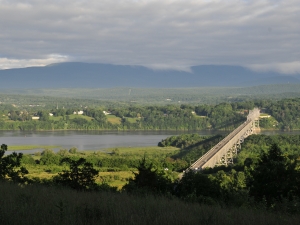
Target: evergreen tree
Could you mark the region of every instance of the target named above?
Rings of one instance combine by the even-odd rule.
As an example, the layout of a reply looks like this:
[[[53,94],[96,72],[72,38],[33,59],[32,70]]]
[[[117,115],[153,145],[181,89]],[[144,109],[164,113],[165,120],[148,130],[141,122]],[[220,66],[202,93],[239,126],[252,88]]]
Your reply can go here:
[[[269,206],[277,201],[281,201],[285,198],[291,198],[297,194],[298,190],[297,180],[299,180],[299,174],[296,168],[296,161],[291,160],[287,157],[283,155],[281,150],[277,144],[273,144],[267,153],[262,153],[260,157],[259,162],[253,168],[248,171],[248,179],[247,185],[250,190],[249,194],[255,198],[255,200],[260,201],[265,200]]]

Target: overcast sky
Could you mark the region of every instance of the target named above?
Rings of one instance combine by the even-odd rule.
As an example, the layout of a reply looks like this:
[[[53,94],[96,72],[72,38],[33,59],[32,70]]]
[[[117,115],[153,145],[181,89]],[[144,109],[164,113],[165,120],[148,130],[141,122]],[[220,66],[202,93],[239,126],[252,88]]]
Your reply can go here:
[[[157,69],[173,69],[186,70],[195,65],[239,65],[248,67],[258,70],[270,70],[290,74],[300,73],[300,0],[294,0],[50,0],[0,0],[0,69],[45,65],[57,62],[72,61],[106,63],[126,65],[141,65]]]

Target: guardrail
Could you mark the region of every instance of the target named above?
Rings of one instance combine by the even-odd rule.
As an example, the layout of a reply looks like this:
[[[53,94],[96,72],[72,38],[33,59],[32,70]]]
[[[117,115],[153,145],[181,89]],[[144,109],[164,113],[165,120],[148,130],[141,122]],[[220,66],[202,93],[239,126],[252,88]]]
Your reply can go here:
[[[239,133],[254,120],[259,117],[260,113],[259,109],[258,108],[254,108],[254,109],[249,111],[249,113],[247,117],[247,121],[242,124],[233,131],[223,139],[216,145],[207,152],[191,165],[188,169],[188,170],[197,168],[202,165],[199,163],[204,162],[203,164],[204,164],[209,160],[221,149],[227,144]]]

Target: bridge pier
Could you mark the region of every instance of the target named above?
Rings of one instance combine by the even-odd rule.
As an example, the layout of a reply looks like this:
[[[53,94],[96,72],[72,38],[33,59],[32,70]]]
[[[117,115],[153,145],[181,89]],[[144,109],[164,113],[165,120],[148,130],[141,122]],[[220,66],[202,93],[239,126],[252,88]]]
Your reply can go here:
[[[257,134],[260,130],[259,125],[259,118],[260,112],[258,108],[253,108],[255,109],[249,111],[249,114],[246,121],[233,131],[215,146],[206,153],[190,166],[188,170],[200,170],[206,167],[213,167],[217,165],[226,165],[234,163],[234,158],[241,149],[241,145],[244,141],[244,139],[253,134]]]

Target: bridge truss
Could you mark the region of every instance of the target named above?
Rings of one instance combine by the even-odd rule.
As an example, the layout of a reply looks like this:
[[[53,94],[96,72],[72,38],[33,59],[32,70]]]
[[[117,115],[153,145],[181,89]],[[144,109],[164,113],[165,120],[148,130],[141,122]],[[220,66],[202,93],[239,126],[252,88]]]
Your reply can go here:
[[[241,144],[243,143],[244,139],[251,135],[256,133],[259,129],[259,120],[260,112],[258,108],[254,108],[253,110],[250,110],[246,121],[233,131],[216,145],[212,148],[189,167],[188,170],[201,170],[207,167],[213,167],[217,165],[224,165],[233,164],[233,160],[241,148]]]

